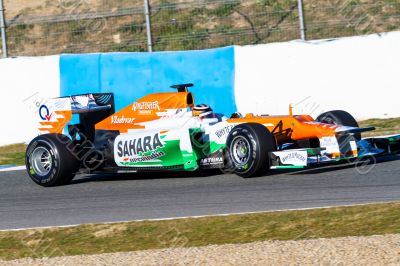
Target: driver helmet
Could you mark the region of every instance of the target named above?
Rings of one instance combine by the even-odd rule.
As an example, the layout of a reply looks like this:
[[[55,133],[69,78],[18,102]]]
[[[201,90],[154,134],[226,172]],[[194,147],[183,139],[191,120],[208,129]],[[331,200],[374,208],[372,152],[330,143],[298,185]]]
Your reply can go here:
[[[200,105],[196,105],[193,109],[193,115],[198,117],[201,119],[207,119],[214,118],[216,117],[211,107],[205,104],[198,104]]]

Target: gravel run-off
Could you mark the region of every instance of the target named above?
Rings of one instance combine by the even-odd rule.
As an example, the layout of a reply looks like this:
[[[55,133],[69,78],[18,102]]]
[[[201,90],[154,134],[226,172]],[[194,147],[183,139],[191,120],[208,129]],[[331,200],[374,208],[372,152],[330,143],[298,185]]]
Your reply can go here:
[[[80,265],[130,265],[247,265],[387,265],[400,265],[400,234],[393,235],[362,237],[347,237],[343,238],[287,241],[268,241],[243,244],[214,245],[205,247],[183,248],[174,248],[123,253],[115,253],[95,255],[62,257],[35,259],[24,259],[12,261],[0,261],[0,265],[38,265],[42,266],[65,265],[71,266]]]

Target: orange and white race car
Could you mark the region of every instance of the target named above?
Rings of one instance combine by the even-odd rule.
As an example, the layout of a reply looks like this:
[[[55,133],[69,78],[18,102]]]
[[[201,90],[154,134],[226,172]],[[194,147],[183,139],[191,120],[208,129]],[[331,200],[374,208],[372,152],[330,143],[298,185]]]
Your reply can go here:
[[[174,171],[181,170],[190,171],[205,169],[220,168],[237,174],[243,177],[251,177],[260,175],[272,169],[293,168],[302,168],[310,165],[361,157],[398,153],[400,149],[400,135],[361,139],[361,133],[375,128],[359,128],[355,119],[346,111],[333,111],[322,114],[315,120],[310,115],[294,115],[290,106],[288,115],[272,116],[234,113],[230,118],[214,112],[211,107],[205,104],[195,104],[194,96],[188,90],[193,84],[173,85],[177,92],[149,94],[115,113],[114,98],[113,94],[91,94],[72,96],[47,100],[38,108],[37,115],[39,122],[39,136],[32,140],[27,149],[26,156],[27,171],[34,182],[43,186],[55,186],[69,183],[78,172],[91,173],[121,173],[147,171]],[[80,117],[78,123],[70,124],[73,115]]]

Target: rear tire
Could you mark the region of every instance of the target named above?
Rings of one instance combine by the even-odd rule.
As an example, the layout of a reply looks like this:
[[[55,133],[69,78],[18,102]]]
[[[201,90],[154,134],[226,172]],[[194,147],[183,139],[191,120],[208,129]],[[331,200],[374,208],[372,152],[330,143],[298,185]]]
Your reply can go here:
[[[228,170],[230,170],[234,173],[242,177],[246,178],[258,176],[262,174],[270,168],[269,152],[276,151],[276,141],[274,135],[263,125],[255,123],[246,123],[234,127],[230,133],[227,139],[226,151],[227,155],[227,162]]]
[[[356,127],[358,128],[359,126],[357,122],[353,116],[349,113],[345,111],[341,110],[335,110],[327,112],[326,112],[317,117],[316,121],[319,122],[329,124],[333,124],[352,127]],[[357,141],[361,140],[361,133],[357,133],[353,135]]]
[[[72,152],[73,145],[70,139],[64,135],[58,134],[46,134],[37,137],[28,145],[26,155],[26,165],[29,176],[35,183],[41,186],[46,187],[65,185],[71,182],[79,168],[79,163]]]

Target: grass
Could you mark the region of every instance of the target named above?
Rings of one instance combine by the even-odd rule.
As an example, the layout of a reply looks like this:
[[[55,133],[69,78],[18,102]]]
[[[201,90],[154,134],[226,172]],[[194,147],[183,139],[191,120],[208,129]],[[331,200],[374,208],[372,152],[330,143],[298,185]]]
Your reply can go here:
[[[0,147],[0,166],[3,165],[9,165],[13,164],[18,165],[24,165],[25,163],[25,155],[26,145],[24,144],[12,144],[14,145],[9,145]]]
[[[390,119],[371,119],[359,122],[361,128],[362,127],[373,126],[377,129],[374,131],[368,132],[363,134],[363,137],[368,137],[381,135],[400,134],[400,118],[392,118]]]
[[[120,223],[105,225],[85,225],[67,228],[39,229],[33,230],[0,232],[0,259],[9,260],[28,257],[32,258],[117,252],[123,252],[174,247],[186,247],[203,246],[213,244],[234,244],[270,240],[292,240],[354,236],[363,236],[400,233],[400,203],[381,204],[300,211],[291,211],[227,216],[169,220],[165,221],[147,221]]]

